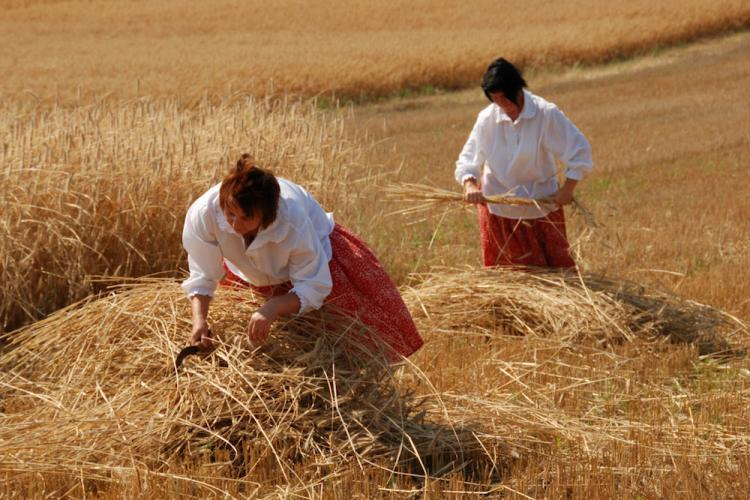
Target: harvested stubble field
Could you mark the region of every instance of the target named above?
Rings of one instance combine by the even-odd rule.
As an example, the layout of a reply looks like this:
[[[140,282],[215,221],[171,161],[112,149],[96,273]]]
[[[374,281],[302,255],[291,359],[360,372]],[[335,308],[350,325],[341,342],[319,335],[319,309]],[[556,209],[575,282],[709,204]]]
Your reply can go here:
[[[589,497],[636,491],[647,495],[668,496],[667,484],[678,479],[685,490],[702,486],[691,476],[709,462],[723,473],[713,485],[728,493],[748,486],[744,472],[750,440],[747,427],[750,374],[728,364],[695,361],[699,347],[714,355],[737,356],[731,345],[747,345],[750,335],[744,324],[715,310],[657,293],[632,293],[618,283],[590,276],[471,269],[435,272],[404,294],[420,329],[427,335],[428,345],[409,363],[392,372],[375,353],[361,352],[360,325],[321,313],[282,323],[266,344],[252,350],[243,336],[244,319],[258,306],[248,290],[224,290],[213,305],[217,350],[178,369],[172,364],[189,328],[188,305],[174,280],[151,280],[69,308],[14,333],[9,351],[1,357],[0,470],[8,490],[34,495],[68,492],[78,496],[158,496],[225,494],[243,496],[340,496],[429,492],[458,495],[487,492],[555,496],[567,491]],[[670,368],[689,371],[678,378],[668,375]],[[637,479],[626,472],[636,466]]]
[[[188,308],[172,278],[142,280],[65,309],[10,334],[0,358],[0,492],[11,497],[117,497],[234,496],[327,498],[508,496],[523,497],[746,497],[750,489],[750,364],[744,354],[750,335],[743,321],[750,317],[746,162],[749,140],[750,37],[745,34],[606,67],[529,74],[532,89],[560,105],[593,141],[597,167],[578,192],[601,225],[593,234],[574,216],[571,231],[579,241],[581,276],[479,270],[466,265],[478,262],[475,214],[460,209],[386,216],[412,204],[387,200],[381,187],[397,182],[429,182],[452,190],[452,163],[484,99],[477,91],[399,100],[356,108],[350,113],[218,92],[234,75],[214,76],[241,38],[212,38],[225,4],[219,4],[202,32],[189,16],[178,17],[171,29],[191,33],[216,63],[199,67],[168,38],[161,47],[128,22],[105,25],[112,15],[128,20],[124,4],[81,12],[77,2],[15,2],[1,22],[32,16],[34,41],[8,25],[27,48],[32,73],[7,79],[0,122],[3,143],[0,191],[4,329],[44,315],[112,282],[111,275],[175,274],[184,257],[179,248],[180,221],[189,200],[214,180],[241,151],[252,150],[264,164],[308,186],[337,217],[368,239],[397,279],[427,343],[405,366],[391,372],[377,362],[358,362],[340,330],[353,327],[322,315],[283,323],[266,346],[252,352],[241,333],[253,304],[225,290],[211,312],[220,347],[206,359],[190,359],[178,374],[170,364],[188,331]],[[657,20],[670,26],[692,26],[685,18],[722,22],[715,4],[742,21],[743,3],[688,3]],[[137,21],[162,19],[185,3],[146,4]],[[615,26],[667,7],[629,3],[634,9],[607,27],[616,36]],[[91,39],[132,60],[130,65],[104,59]],[[54,62],[74,51],[82,53],[76,74]],[[476,73],[496,51],[463,56]],[[144,65],[146,46],[165,56]],[[63,101],[77,85],[83,89],[80,102]],[[79,46],[60,30],[74,25]],[[281,4],[278,16],[288,21],[290,4]],[[147,79],[157,65],[168,78]],[[233,84],[233,90],[253,91],[252,83]],[[174,59],[183,63],[177,71],[163,70]],[[657,22],[646,29],[673,33]],[[712,307],[675,297],[671,291]],[[23,87],[36,94],[13,95]]]

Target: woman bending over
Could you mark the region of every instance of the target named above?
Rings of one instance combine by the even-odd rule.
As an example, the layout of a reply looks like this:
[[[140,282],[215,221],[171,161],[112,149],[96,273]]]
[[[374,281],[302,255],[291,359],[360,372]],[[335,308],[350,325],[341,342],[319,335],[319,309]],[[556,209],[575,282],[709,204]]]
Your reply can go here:
[[[194,202],[187,212],[183,232],[183,244],[188,254],[190,276],[181,284],[191,301],[193,326],[191,341],[204,347],[209,345],[207,318],[211,299],[219,283],[251,287],[268,300],[248,319],[247,333],[255,344],[264,342],[276,318],[321,308],[325,304],[334,305],[334,310],[361,320],[384,345],[402,356],[412,355],[423,342],[397,289],[372,252],[361,239],[333,220],[332,214],[325,212],[311,195],[300,186],[256,166],[251,156],[244,154],[220,185],[215,185]]]

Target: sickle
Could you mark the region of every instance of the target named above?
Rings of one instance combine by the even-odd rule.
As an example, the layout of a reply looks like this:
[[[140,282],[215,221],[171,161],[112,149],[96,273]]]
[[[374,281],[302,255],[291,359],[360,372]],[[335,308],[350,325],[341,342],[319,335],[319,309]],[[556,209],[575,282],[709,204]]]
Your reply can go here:
[[[179,369],[182,364],[187,357],[191,355],[195,355],[205,351],[197,344],[185,347],[179,352],[174,362],[175,370]],[[212,333],[210,328],[207,333],[207,337],[212,338]],[[207,349],[205,352],[209,352]]]
[[[192,345],[184,348],[179,352],[176,358],[174,363],[176,369],[179,369],[183,362],[186,357],[200,353],[200,347],[197,345]]]

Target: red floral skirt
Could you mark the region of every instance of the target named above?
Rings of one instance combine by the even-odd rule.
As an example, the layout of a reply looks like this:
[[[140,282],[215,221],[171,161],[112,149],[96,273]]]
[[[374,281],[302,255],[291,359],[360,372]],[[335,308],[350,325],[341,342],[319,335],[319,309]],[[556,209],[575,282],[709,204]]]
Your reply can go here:
[[[563,209],[559,208],[544,217],[533,219],[511,219],[492,214],[484,203],[478,206],[481,244],[483,256],[484,266],[488,267],[499,266],[526,266],[568,268],[575,268],[575,263],[570,255],[569,243],[566,236],[565,219]]]
[[[376,257],[363,241],[341,225],[336,224],[330,238],[332,249],[332,258],[329,263],[333,284],[332,290],[323,304],[333,306],[329,310],[339,312],[358,319],[372,328],[379,339],[402,356],[410,356],[422,346],[423,341],[397,288]],[[249,284],[227,269],[225,264],[226,275],[221,284],[225,285],[250,287],[266,298],[286,294],[293,286],[288,282],[277,285],[258,287]]]

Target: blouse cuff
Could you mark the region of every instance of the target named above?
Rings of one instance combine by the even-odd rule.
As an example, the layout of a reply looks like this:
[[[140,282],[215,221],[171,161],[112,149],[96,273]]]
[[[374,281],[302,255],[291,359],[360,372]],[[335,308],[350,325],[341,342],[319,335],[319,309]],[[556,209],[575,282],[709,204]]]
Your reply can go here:
[[[565,177],[570,179],[572,180],[579,181],[583,179],[584,177],[584,172],[581,171],[576,169],[568,169],[565,173]]]
[[[304,296],[294,289],[290,290],[290,292],[295,294],[298,298],[300,302],[300,308],[298,314],[302,314],[314,309],[316,309],[309,300],[307,300]]]
[[[206,288],[202,288],[198,287],[198,288],[191,289],[191,290],[187,292],[187,296],[190,300],[193,296],[198,295],[207,296],[212,298],[214,295],[214,291],[210,289]]]
[[[318,294],[317,291],[309,289],[309,288],[303,285],[297,284],[289,291],[296,294],[300,302],[300,306],[299,315],[309,311],[318,309],[322,306],[327,294],[323,295]]]

